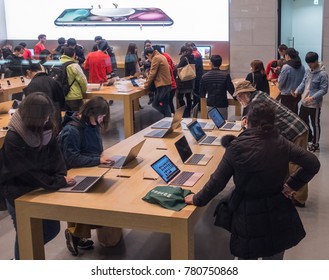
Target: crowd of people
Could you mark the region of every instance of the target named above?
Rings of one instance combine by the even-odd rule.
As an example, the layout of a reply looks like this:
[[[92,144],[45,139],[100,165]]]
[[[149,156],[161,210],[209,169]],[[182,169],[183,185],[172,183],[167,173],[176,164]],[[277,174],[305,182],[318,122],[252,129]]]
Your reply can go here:
[[[220,70],[222,58],[218,53],[210,57],[211,70],[204,73],[202,57],[194,42],[186,42],[179,50],[180,60],[176,64],[169,54],[162,51],[161,47],[146,40],[140,58],[136,43],[129,43],[124,61],[125,76],[145,77],[144,87],[150,91],[150,104],[165,117],[171,117],[175,112],[174,97],[176,96],[179,106],[185,106],[183,118],[190,118],[192,107],[199,106],[200,98],[206,97],[208,108],[217,107],[224,118],[228,118],[228,93],[244,107],[242,121],[245,129],[239,136],[222,138],[226,150],[222,160],[208,182],[200,192],[186,197],[186,203],[202,207],[224,189],[229,179],[233,176],[236,195],[241,196],[235,210],[232,224],[231,253],[241,259],[267,258],[272,259],[283,259],[284,251],[298,244],[306,235],[295,206],[304,207],[307,199],[308,183],[321,167],[313,152],[319,151],[320,128],[320,116],[323,97],[328,92],[328,76],[316,52],[307,52],[305,59],[308,69],[303,66],[297,50],[279,45],[280,59],[270,60],[265,68],[261,60],[256,59],[250,62],[251,70],[244,80],[234,85],[228,72]],[[109,102],[98,96],[84,103],[83,98],[88,83],[105,83],[116,74],[117,64],[113,48],[100,36],[95,37],[95,44],[85,57],[85,49],[73,38],[59,38],[57,47],[50,52],[46,47],[46,34],[40,34],[34,49],[34,57],[23,42],[11,50],[9,46],[2,47],[1,56],[9,62],[4,70],[6,77],[27,76],[32,80],[24,90],[24,99],[10,122],[8,132],[1,150],[0,181],[1,197],[5,198],[7,207],[16,229],[16,220],[14,199],[38,187],[50,190],[56,190],[74,183],[74,179],[67,177],[67,169],[109,163],[110,159],[102,155],[103,151],[101,131],[107,131],[109,122]],[[68,248],[73,255],[78,255],[78,248],[85,249],[93,246],[93,241],[89,240],[91,225],[69,223],[65,235]],[[68,91],[66,95],[45,64],[50,59],[60,60],[67,75]],[[44,220],[44,243],[51,240],[59,233],[59,222]],[[195,78],[185,80],[179,77],[178,70],[189,64],[195,65]],[[277,84],[280,91],[280,102],[271,98],[269,83]],[[19,260],[18,243],[16,239],[15,248],[15,258]],[[269,228],[278,228],[276,235]],[[67,111],[63,121],[61,111]],[[264,223],[269,223],[268,227],[264,231]]]

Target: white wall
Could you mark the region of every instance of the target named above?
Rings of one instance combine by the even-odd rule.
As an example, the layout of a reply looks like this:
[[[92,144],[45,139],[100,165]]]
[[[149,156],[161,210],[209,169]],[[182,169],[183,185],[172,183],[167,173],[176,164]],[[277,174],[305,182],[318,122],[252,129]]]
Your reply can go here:
[[[328,71],[329,63],[329,5],[328,1],[324,1],[324,9],[323,28],[323,44],[322,55],[323,61],[327,68]]]
[[[5,14],[4,9],[4,1],[2,0],[0,0],[0,45],[3,45],[6,39],[7,39],[6,28]]]
[[[231,0],[230,13],[230,71],[232,78],[244,78],[250,70],[250,62],[255,59],[261,59],[266,66],[267,62],[277,57],[277,28],[278,24],[277,19],[277,1],[269,0]]]

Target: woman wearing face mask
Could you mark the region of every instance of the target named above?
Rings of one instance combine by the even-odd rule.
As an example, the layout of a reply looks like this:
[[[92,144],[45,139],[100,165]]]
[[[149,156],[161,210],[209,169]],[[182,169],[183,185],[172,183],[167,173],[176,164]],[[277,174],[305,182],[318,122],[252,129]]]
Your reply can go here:
[[[110,159],[102,154],[103,148],[101,134],[101,130],[106,131],[108,127],[109,119],[109,105],[103,97],[94,97],[84,104],[81,108],[79,112],[66,112],[63,124],[63,128],[59,136],[59,142],[66,162],[67,168],[72,168],[96,166],[100,164],[112,163]],[[91,249],[94,243],[92,240],[86,239],[91,237],[90,229],[96,228],[94,226],[85,224],[80,224],[69,222],[68,227],[65,231],[66,242],[68,250],[76,257],[78,254],[78,249]]]
[[[5,138],[3,146],[0,152],[0,195],[6,199],[7,206],[16,230],[16,222],[15,199],[31,191],[41,188],[48,190],[56,190],[74,184],[74,180],[66,177],[67,171],[63,157],[56,140],[56,126],[55,109],[52,100],[46,95],[42,93],[36,92],[30,94],[23,100],[18,109],[13,115],[9,124],[9,129]],[[60,230],[60,225],[59,221],[55,221],[43,220],[44,244],[56,237]],[[16,235],[15,250],[15,259],[19,259],[18,241]]]

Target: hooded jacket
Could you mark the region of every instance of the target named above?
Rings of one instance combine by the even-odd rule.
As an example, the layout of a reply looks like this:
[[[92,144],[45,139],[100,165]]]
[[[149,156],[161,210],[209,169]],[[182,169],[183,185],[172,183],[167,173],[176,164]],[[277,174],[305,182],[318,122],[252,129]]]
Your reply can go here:
[[[323,99],[323,96],[327,93],[328,89],[328,74],[326,73],[324,65],[320,63],[318,68],[313,70],[308,68],[305,74],[302,82],[295,91],[299,94],[302,94],[302,98],[301,103],[302,101],[303,106],[313,108],[321,107]],[[309,96],[313,97],[313,101],[305,104],[304,99]]]
[[[283,95],[291,95],[291,90],[295,91],[302,81],[305,73],[305,69],[301,62],[302,61],[298,58],[299,59],[295,59],[287,61],[282,68],[281,72],[278,78],[278,86],[281,92],[280,94]]]
[[[217,168],[201,191],[194,196],[193,203],[198,206],[203,206],[223,190],[232,176],[235,184],[233,195],[239,194],[241,202],[232,207],[236,209],[233,214],[230,245],[231,253],[235,256],[246,259],[262,257],[268,257],[297,245],[305,236],[304,228],[297,212],[292,202],[281,193],[286,179],[289,161],[295,162],[302,167],[288,178],[287,183],[292,189],[297,190],[310,180],[318,172],[320,165],[317,157],[287,140],[276,131],[272,131],[268,134],[263,134],[257,129],[247,129],[237,137],[231,136],[223,136],[222,144],[226,149],[223,158]]]
[[[66,55],[62,55],[60,59],[61,62],[64,63],[70,61],[72,61],[77,62],[71,64],[67,66],[68,84],[70,85],[72,84],[70,91],[65,98],[67,100],[79,100],[83,99],[83,95],[87,90],[87,80],[85,75],[81,67],[76,60]]]

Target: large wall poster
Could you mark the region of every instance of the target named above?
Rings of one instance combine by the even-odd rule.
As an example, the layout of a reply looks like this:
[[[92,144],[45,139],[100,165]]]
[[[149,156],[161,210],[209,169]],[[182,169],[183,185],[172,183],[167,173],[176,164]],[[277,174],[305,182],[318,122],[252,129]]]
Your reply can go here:
[[[111,40],[143,40],[147,38],[151,40],[172,41],[229,41],[229,0],[223,0],[203,2],[192,2],[188,0],[149,0],[133,1],[117,0],[115,4],[110,1],[96,1],[75,0],[71,1],[63,0],[32,0],[19,2],[17,7],[17,2],[10,0],[4,0],[6,17],[7,40],[35,40],[39,34],[46,34],[48,40],[56,40],[60,37],[74,37],[80,40],[92,40],[95,35],[101,35]]]

